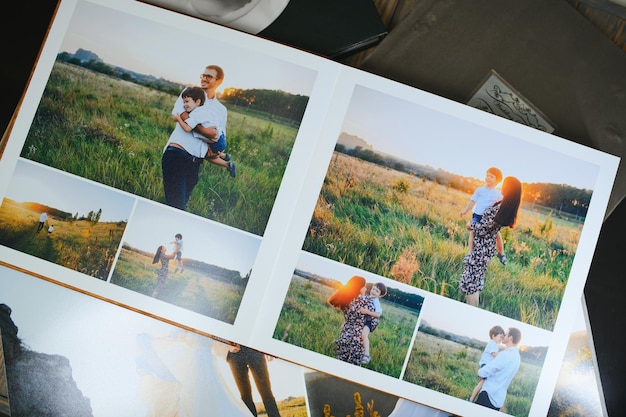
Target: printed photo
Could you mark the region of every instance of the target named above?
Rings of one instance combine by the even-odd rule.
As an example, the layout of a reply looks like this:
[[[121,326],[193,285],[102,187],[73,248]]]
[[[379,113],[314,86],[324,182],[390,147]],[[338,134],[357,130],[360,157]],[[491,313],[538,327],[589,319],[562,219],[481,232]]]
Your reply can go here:
[[[305,390],[302,367],[234,343],[215,339],[179,328],[152,318],[4,267],[0,267],[0,285],[3,289],[0,302],[0,322],[5,359],[11,415],[154,416],[207,416],[251,417],[256,414],[277,417],[306,417]]]
[[[417,291],[410,292],[393,281],[303,253],[294,273],[274,331],[274,338],[327,356],[390,376],[399,377],[408,353],[424,299]]]
[[[102,280],[107,280],[136,198],[131,196],[47,167],[24,160],[18,160],[9,187],[0,207],[0,244],[16,250]]]
[[[205,34],[163,24],[89,2],[79,2],[64,37],[21,153],[24,157],[64,171],[258,235],[263,235],[317,75],[315,71],[254,51],[224,43]]]
[[[455,415],[414,402],[403,399],[381,391],[375,390],[367,386],[319,372],[309,370],[305,375],[307,400],[311,416],[355,416],[359,415],[377,417],[455,417]]]
[[[474,403],[519,417],[528,416],[553,333],[500,316],[445,299],[438,303],[425,303],[420,319],[419,329],[403,376],[403,380]]]
[[[599,169],[597,165],[555,151],[383,93],[356,85],[304,241],[303,250],[462,302],[546,329],[553,329],[572,267]]]
[[[211,221],[201,221],[196,217],[142,199],[138,203],[128,227],[110,282],[117,285],[230,324],[234,323],[249,279],[261,240],[258,236],[245,233]]]

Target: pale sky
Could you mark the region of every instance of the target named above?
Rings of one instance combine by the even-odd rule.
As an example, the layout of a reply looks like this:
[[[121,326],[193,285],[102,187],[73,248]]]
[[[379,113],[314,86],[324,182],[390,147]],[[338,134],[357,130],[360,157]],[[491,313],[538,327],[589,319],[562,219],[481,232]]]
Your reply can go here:
[[[487,168],[494,166],[500,168],[505,176],[515,176],[525,183],[540,182],[564,184],[587,189],[594,188],[599,169],[597,165],[528,142],[445,114],[433,109],[429,109],[365,87],[357,86],[349,106],[342,130],[347,133],[361,137],[376,149],[408,160],[433,166],[456,174],[483,179]]]
[[[400,286],[394,286],[395,281],[349,265],[340,263],[308,252],[302,251],[297,263],[296,268],[306,272],[314,273],[323,277],[334,279],[344,284],[353,276],[356,275],[364,277],[368,283],[374,283],[382,280],[389,288],[397,288]]]
[[[218,91],[231,87],[244,89],[255,88],[278,90],[309,96],[316,76],[316,71],[271,57],[257,51],[233,46],[214,38],[186,32],[184,27],[167,26],[153,21],[86,2],[79,2],[59,52],[74,53],[80,48],[96,53],[105,63],[119,66],[136,72],[153,75],[184,84],[199,84],[199,77],[206,65],[213,64],[221,66],[225,73],[225,79]]]
[[[140,200],[127,227],[123,241],[136,248],[154,253],[159,245],[166,245],[168,253],[172,251],[173,245],[169,243],[174,241],[174,236],[179,232],[183,237],[183,257],[205,262],[225,268],[239,271],[242,276],[249,272],[253,265],[261,242],[261,238],[181,211],[150,202]]]
[[[127,416],[139,417],[146,414],[146,407],[139,397],[140,378],[136,369],[136,356],[138,352],[137,335],[143,332],[156,336],[164,335],[176,331],[175,327],[151,318],[16,271],[0,266],[0,301],[12,309],[12,319],[19,329],[18,335],[29,349],[42,353],[62,355],[69,359],[73,377],[82,393],[90,399],[94,417]],[[304,395],[304,384],[302,380],[302,368],[279,359],[275,359],[268,364],[272,382],[272,389],[277,399]],[[220,374],[228,381],[230,391],[238,398],[238,394],[226,363],[218,362]],[[253,387],[253,393],[257,401],[261,399]]]
[[[488,330],[495,325],[500,325],[505,331],[510,327],[517,327],[522,332],[522,340],[520,345],[535,346],[550,346],[554,343],[551,332],[516,321],[464,303],[433,296],[434,297],[426,297],[420,316],[420,320],[426,320],[431,327],[451,332],[460,335],[478,339],[485,342],[489,341]],[[463,318],[454,320],[450,317]]]
[[[20,159],[17,164],[6,194],[7,197],[18,202],[34,202],[42,204],[74,214],[85,215],[92,211],[96,212],[102,208],[101,221],[123,221],[128,220],[135,198],[106,187],[71,175],[54,169]]]

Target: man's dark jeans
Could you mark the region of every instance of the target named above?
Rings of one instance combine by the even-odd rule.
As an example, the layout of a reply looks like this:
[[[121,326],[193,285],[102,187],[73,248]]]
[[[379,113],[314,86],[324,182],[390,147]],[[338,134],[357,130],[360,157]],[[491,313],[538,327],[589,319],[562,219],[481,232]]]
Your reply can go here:
[[[185,151],[175,147],[169,146],[162,155],[162,173],[166,204],[170,206],[185,210],[187,204],[192,192],[198,181],[199,167],[203,160],[200,158],[194,157]]]

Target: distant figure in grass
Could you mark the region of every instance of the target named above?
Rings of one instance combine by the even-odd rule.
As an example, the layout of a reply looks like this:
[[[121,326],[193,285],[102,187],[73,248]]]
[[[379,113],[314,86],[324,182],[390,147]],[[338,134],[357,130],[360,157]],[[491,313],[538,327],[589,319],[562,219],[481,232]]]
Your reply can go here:
[[[495,167],[491,167],[487,169],[485,177],[485,184],[475,190],[466,207],[460,213],[461,218],[468,212],[473,209],[472,218],[467,224],[467,228],[470,232],[467,254],[462,261],[467,264],[473,249],[474,241],[474,233],[471,227],[471,223],[476,222],[480,222],[482,216],[486,209],[502,199],[502,194],[495,188],[503,178],[501,170]],[[504,253],[504,247],[501,235],[499,232],[496,236],[496,242],[497,256],[502,264],[506,265],[508,262]]]
[[[199,87],[188,87],[182,92],[183,106],[189,117],[184,121],[179,113],[172,113],[174,119],[185,132],[192,132],[195,127],[200,125],[206,128],[213,128],[216,132],[217,136],[213,138],[195,134],[194,136],[208,144],[208,150],[204,158],[211,163],[224,167],[229,172],[232,177],[236,177],[236,163],[231,161],[231,155],[224,152],[226,148],[226,137],[224,132],[220,132],[215,124],[216,115],[211,115],[211,108],[202,105],[205,103],[206,95],[203,89]]]
[[[42,212],[40,215],[39,220],[37,231],[38,234],[42,229],[43,229],[48,218],[48,216],[46,212]]]
[[[489,329],[489,337],[490,339],[485,348],[479,360],[479,367],[481,368],[493,360],[498,354],[500,350],[500,345],[502,342],[505,332],[501,326],[496,325]],[[482,389],[484,382],[484,378],[479,377],[479,382],[475,387],[471,395],[468,399],[470,402],[474,402],[477,396]]]
[[[503,182],[502,190],[503,198],[485,210],[480,222],[471,222],[470,226],[474,234],[474,244],[467,263],[465,265],[459,281],[459,289],[466,294],[466,302],[473,306],[478,306],[480,293],[484,287],[485,275],[489,261],[496,252],[496,236],[503,227],[515,228],[522,197],[522,185],[518,178],[512,177],[506,177]]]
[[[365,324],[361,333],[361,337],[364,348],[364,353],[361,362],[363,364],[367,364],[371,361],[370,352],[369,334],[375,330],[382,313],[382,307],[380,303],[380,298],[384,297],[387,293],[387,289],[384,283],[378,282],[373,284],[370,290],[369,295],[373,303],[374,307],[373,311],[363,307],[359,311],[365,315]]]
[[[54,230],[54,225],[51,224],[48,228],[47,232],[47,236],[50,237]]]
[[[366,317],[361,311],[362,307],[374,312],[374,304],[371,298],[365,295],[367,289],[365,277],[357,276],[352,276],[345,285],[338,289],[334,294],[329,297],[328,302],[343,313],[344,319],[339,338],[335,341],[337,350],[337,359],[360,366],[363,359],[365,350],[362,340],[362,333],[365,325]],[[371,320],[377,324],[377,317]]]
[[[175,253],[175,258],[176,268],[174,272],[175,273],[179,271],[179,268],[181,273],[185,270],[184,269],[182,258],[183,244],[183,239],[182,234],[178,233],[175,236],[175,240],[169,243],[174,245],[173,253]]]
[[[168,275],[169,271],[169,261],[176,256],[175,252],[168,254],[166,252],[166,248],[164,245],[160,245],[156,251],[153,259],[152,264],[161,263],[161,265],[157,275],[157,282],[151,297],[158,298],[161,293],[165,288]]]

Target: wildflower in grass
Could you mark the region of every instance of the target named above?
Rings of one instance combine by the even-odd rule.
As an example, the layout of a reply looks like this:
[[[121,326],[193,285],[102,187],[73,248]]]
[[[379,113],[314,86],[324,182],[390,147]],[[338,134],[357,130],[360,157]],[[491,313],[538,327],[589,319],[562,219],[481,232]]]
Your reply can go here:
[[[540,257],[533,257],[530,261],[530,265],[533,269],[537,270],[538,269],[544,264],[544,260]]]
[[[391,269],[391,274],[393,278],[397,281],[404,283],[410,283],[411,279],[415,272],[419,270],[420,266],[415,253],[409,249],[405,249]]]
[[[406,194],[410,190],[410,186],[408,182],[407,181],[403,179],[399,179],[393,184],[392,189],[400,193]]]
[[[36,146],[32,145],[30,145],[28,149],[28,156],[31,156],[37,153],[38,150]]]

